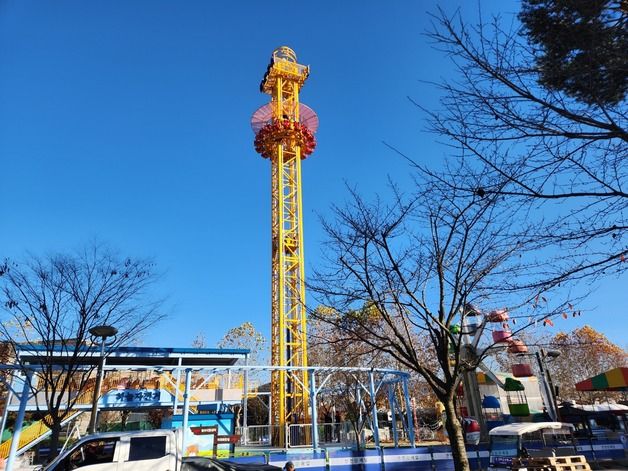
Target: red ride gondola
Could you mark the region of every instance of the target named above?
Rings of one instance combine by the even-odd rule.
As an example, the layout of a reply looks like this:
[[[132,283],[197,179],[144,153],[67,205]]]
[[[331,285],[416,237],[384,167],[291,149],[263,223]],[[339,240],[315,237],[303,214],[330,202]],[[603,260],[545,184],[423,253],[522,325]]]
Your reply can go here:
[[[512,332],[509,330],[498,330],[492,332],[492,336],[494,343],[510,342],[512,338]]]
[[[522,341],[518,339],[512,339],[510,344],[508,348],[508,353],[517,354],[523,354],[528,352],[528,348],[523,341]]]
[[[513,376],[518,377],[530,377],[534,376],[531,365],[526,363],[521,363],[523,364],[515,364],[512,366],[512,370]]]
[[[487,317],[489,322],[494,322],[494,323],[507,321],[509,319],[509,315],[507,310],[505,309],[497,309],[499,310],[494,310],[488,313]]]

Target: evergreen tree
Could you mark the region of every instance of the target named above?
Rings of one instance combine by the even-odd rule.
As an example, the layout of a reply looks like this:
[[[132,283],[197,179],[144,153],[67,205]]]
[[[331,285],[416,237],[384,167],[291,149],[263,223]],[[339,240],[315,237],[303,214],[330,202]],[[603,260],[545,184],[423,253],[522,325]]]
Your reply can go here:
[[[628,9],[624,0],[524,0],[519,17],[524,27],[525,32],[531,44],[539,48],[535,53],[541,85],[550,89],[562,91],[568,95],[586,103],[599,105],[620,103],[625,97],[628,85]]]

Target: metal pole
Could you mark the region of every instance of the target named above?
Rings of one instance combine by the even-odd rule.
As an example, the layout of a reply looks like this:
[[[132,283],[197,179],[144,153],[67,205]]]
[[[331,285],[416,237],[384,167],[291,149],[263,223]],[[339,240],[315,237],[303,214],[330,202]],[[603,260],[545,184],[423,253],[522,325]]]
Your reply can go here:
[[[182,456],[185,456],[186,437],[188,432],[189,405],[190,388],[192,369],[186,369],[185,376],[185,386],[183,400],[184,400],[183,405],[182,433]],[[214,438],[215,441],[215,435]]]
[[[243,374],[244,382],[243,387],[244,391],[243,398],[243,426],[246,428],[248,425],[248,370],[245,370]],[[245,366],[248,366],[248,354],[245,354]],[[246,440],[246,433],[245,438]]]
[[[373,372],[371,371],[369,374],[369,391],[371,398],[372,407],[373,427],[373,434],[375,447],[380,448],[379,431],[377,413],[377,407],[376,402]]]
[[[549,415],[552,421],[557,421],[557,413],[556,406],[553,399],[553,395],[549,388],[546,375],[543,361],[544,359],[544,351],[542,348],[540,353],[537,351],[535,354],[540,371],[541,375],[542,387],[544,399],[547,409]]]
[[[556,417],[556,420],[560,422],[561,420],[561,416],[556,395],[556,390],[553,383],[549,369],[544,362],[545,369],[545,373],[547,380],[548,387],[550,391],[550,396],[553,403]],[[543,360],[546,358],[545,351],[541,349],[543,356]]]
[[[94,434],[96,431],[96,422],[98,411],[98,401],[100,396],[100,392],[102,383],[104,363],[105,358],[104,354],[105,348],[105,343],[106,337],[101,337],[101,343],[100,359],[97,374],[97,379],[96,384],[94,390],[90,420],[88,428],[89,434]]]
[[[334,442],[340,442],[340,428],[339,421],[337,425],[336,418],[336,409],[335,405],[332,405],[331,411],[332,423],[332,431],[330,435],[331,441]]]
[[[268,435],[272,442],[274,435],[275,437],[275,426],[273,426],[273,400],[272,395],[268,394]],[[248,429],[247,432],[248,434]]]
[[[360,432],[356,433],[356,444],[359,446],[362,436],[364,436],[363,429],[363,413],[362,408],[363,404],[362,399],[362,389],[358,384],[356,391],[356,402],[358,409],[358,427],[357,427]],[[366,446],[366,440],[364,444]]]
[[[177,414],[178,405],[179,401],[178,399],[180,383],[181,375],[181,368],[182,360],[179,356],[178,363],[179,368],[177,368],[176,379],[175,391],[173,403],[173,415]]]
[[[6,424],[8,417],[9,410],[8,409],[13,397],[13,383],[14,375],[11,375],[11,381],[8,387],[8,391],[6,400],[5,404],[5,408],[3,413],[2,420],[0,427],[0,439],[5,431]]]
[[[362,428],[363,419],[363,415],[362,406],[363,405],[362,398],[362,392],[361,387],[358,387],[356,393],[356,401],[358,408],[358,424],[360,427],[357,428]]]
[[[12,471],[19,446],[20,439],[26,407],[28,400],[32,372],[26,371],[21,395],[20,396],[20,403],[14,427],[14,431],[7,460],[5,467],[5,471]]]
[[[272,405],[272,398],[270,394],[266,397],[268,397],[268,421],[269,431],[271,438],[273,435],[273,427],[272,416],[273,418],[272,412],[273,414]]]
[[[405,400],[406,414],[406,418],[408,430],[408,437],[412,448],[415,448],[415,435],[413,417],[413,410],[411,406],[409,395],[408,386],[408,382],[407,377],[404,376],[402,382],[403,392]]]
[[[548,383],[551,393],[552,400],[554,404],[556,413],[557,421],[562,421],[560,410],[557,399],[556,394],[556,389],[554,385],[550,374],[549,369],[546,369],[547,379],[548,379]]]
[[[388,388],[388,393],[389,403],[391,411],[391,415],[393,438],[395,447],[398,447],[398,436],[396,416],[397,416],[396,411],[396,402],[394,392],[394,385],[389,383]]]
[[[319,446],[318,423],[317,411],[316,396],[316,390],[315,375],[313,371],[309,371],[309,385],[310,389],[309,393],[310,397],[311,419],[312,430],[311,435],[312,443],[312,447],[316,450]]]
[[[482,404],[477,376],[475,370],[463,372],[463,387],[464,395],[466,396],[469,416],[476,418],[480,427],[481,435],[482,440],[488,440],[488,429],[483,415]]]

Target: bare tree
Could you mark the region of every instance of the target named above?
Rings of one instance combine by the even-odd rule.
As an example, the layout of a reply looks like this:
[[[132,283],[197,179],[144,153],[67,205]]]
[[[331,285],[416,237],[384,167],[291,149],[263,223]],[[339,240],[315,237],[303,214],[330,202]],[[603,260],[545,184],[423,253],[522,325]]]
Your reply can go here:
[[[93,374],[95,367],[93,357],[99,350],[89,332],[90,328],[100,325],[112,325],[118,329],[118,334],[106,348],[112,349],[135,338],[163,317],[160,308],[161,302],[150,298],[150,289],[157,278],[153,263],[144,259],[121,258],[108,248],[94,244],[74,254],[56,254],[43,257],[30,256],[24,262],[6,261],[0,269],[2,305],[5,315],[0,330],[5,341],[9,342],[18,361],[22,359],[20,352],[27,352],[31,358],[35,355],[36,370],[32,384],[33,393],[43,398],[43,403],[37,406],[47,413],[43,419],[45,425],[51,429],[51,456],[56,455],[61,424],[76,402],[94,381]],[[17,331],[7,328],[7,320],[18,326]],[[64,356],[63,362],[55,361],[55,356]]]
[[[360,368],[396,368],[395,361],[387,354],[361,342],[356,342],[346,336],[335,327],[334,319],[337,315],[336,310],[327,306],[318,306],[315,314],[308,317],[308,362],[312,365]],[[326,425],[324,430],[325,440],[329,441],[332,435],[337,441],[341,430],[340,421],[350,424],[355,440],[356,448],[361,449],[365,444],[362,438],[362,433],[368,422],[373,420],[371,408],[366,406],[367,402],[372,402],[373,398],[365,396],[359,384],[365,380],[356,372],[334,372],[326,382],[326,386],[319,396],[319,413]],[[334,434],[330,422],[336,422],[336,429]]]
[[[526,310],[526,321],[518,322],[518,331],[527,328],[536,320],[555,315],[565,306],[561,303],[551,308],[545,303],[542,308],[534,301],[541,295],[551,300],[548,292],[521,290],[535,275],[535,268],[521,261],[530,241],[520,223],[514,236],[508,210],[503,213],[495,195],[482,197],[460,194],[436,181],[421,182],[421,193],[406,200],[396,192],[396,197],[390,205],[378,201],[370,205],[355,193],[347,207],[335,207],[335,220],[324,222],[328,237],[325,252],[327,265],[315,275],[312,287],[322,304],[333,308],[333,314],[314,311],[311,315],[333,326],[340,338],[366,346],[364,350],[389,356],[405,368],[417,373],[424,379],[445,408],[447,429],[457,471],[469,469],[462,430],[455,408],[455,395],[463,372],[475,368],[480,360],[491,350],[490,346],[470,355],[461,342],[463,330],[459,328],[471,314],[469,304]],[[429,345],[415,342],[418,335],[430,339]]]
[[[247,349],[250,351],[249,356],[249,364],[257,365],[260,364],[266,364],[268,360],[268,344],[265,338],[255,327],[251,322],[245,322],[240,325],[230,329],[226,332],[218,343],[218,348],[226,348]]]
[[[381,368],[405,370],[405,366],[384,351],[357,341],[335,327],[337,310],[327,306],[318,306],[314,315],[308,317],[308,359],[311,365],[369,368]],[[358,409],[360,394],[356,393],[359,389],[358,377],[345,373],[335,373],[320,397],[319,410],[322,416],[334,416],[333,410],[344,417],[351,425],[356,437],[356,444],[359,449],[362,445],[360,439],[361,433],[368,421],[372,419],[370,411],[366,408]],[[417,407],[433,407],[436,401],[434,395],[426,391],[425,382],[417,374],[410,376],[408,383],[409,394],[415,399]],[[421,332],[411,332],[413,348],[424,351],[424,362],[431,369],[438,369],[438,363],[431,347],[431,339]],[[367,302],[359,309],[364,312],[372,311],[371,315],[378,316],[372,302]],[[401,388],[399,385],[399,403],[403,403]],[[387,402],[385,395],[380,395],[378,401]]]
[[[195,348],[207,348],[207,343],[206,338],[203,332],[199,332],[195,337],[192,342],[192,347]]]
[[[229,329],[223,336],[218,343],[218,348],[229,348],[250,350],[247,359],[249,365],[262,365],[267,363],[268,359],[268,344],[265,338],[255,327],[252,323],[247,321],[238,326]],[[253,371],[237,373],[235,377],[242,381],[243,387],[257,389],[260,385],[264,385],[270,381],[268,371]],[[241,406],[236,406],[236,422],[241,425],[245,411],[247,415],[247,423],[248,425],[249,401],[248,400]],[[261,398],[257,397],[257,401],[253,401],[253,408],[258,414],[260,407],[266,407],[261,401]],[[248,389],[243,393],[249,394]]]
[[[628,202],[628,139],[626,98],[613,101],[579,100],[560,87],[546,88],[538,58],[539,50],[515,20],[504,29],[501,17],[475,26],[465,23],[459,14],[449,16],[441,10],[434,17],[434,28],[428,35],[438,49],[451,58],[456,72],[455,77],[436,84],[443,95],[438,109],[423,110],[428,114],[431,131],[444,138],[461,165],[441,174],[422,168],[455,190],[481,196],[502,195],[504,204],[527,204],[536,219],[536,238],[554,246],[564,256],[548,267],[547,280],[557,284],[569,279],[624,272],[627,266]]]

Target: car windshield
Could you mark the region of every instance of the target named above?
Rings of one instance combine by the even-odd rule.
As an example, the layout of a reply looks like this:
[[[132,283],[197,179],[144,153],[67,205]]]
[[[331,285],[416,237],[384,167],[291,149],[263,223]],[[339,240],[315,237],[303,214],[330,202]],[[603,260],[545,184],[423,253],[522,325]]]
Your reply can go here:
[[[491,454],[498,456],[516,456],[518,448],[518,437],[514,435],[495,435],[491,437]]]
[[[95,439],[80,443],[71,450],[64,458],[53,461],[46,469],[46,471],[70,471],[81,467],[104,463],[112,463],[116,445],[118,441],[117,437],[103,439]]]
[[[568,447],[573,445],[572,436],[568,431],[560,430],[556,432],[547,431],[543,435],[546,446],[551,447]]]
[[[557,452],[560,450],[569,450],[574,451],[574,442],[573,444],[571,429],[563,427],[558,429],[550,428],[545,428],[524,434],[521,438],[521,447],[522,453],[527,454],[535,455],[540,453],[543,454],[550,452]]]

